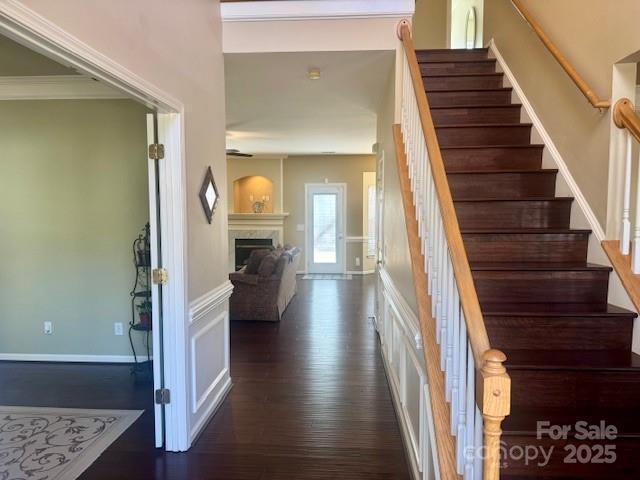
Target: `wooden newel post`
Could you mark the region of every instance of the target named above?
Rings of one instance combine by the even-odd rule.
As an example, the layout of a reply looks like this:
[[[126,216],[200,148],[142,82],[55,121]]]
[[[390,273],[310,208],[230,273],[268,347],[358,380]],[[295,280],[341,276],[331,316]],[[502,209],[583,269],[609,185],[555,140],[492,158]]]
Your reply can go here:
[[[483,417],[484,455],[483,470],[483,480],[498,480],[500,476],[500,455],[501,423],[510,412],[510,391],[511,381],[503,364],[506,360],[505,354],[499,350],[491,349],[484,353],[483,358],[484,362],[480,371],[481,381],[477,382],[478,387],[477,398]]]

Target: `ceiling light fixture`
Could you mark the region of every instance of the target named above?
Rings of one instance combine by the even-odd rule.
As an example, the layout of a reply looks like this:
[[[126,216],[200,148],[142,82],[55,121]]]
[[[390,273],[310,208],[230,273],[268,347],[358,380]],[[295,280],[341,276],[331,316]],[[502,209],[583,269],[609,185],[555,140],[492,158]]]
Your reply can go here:
[[[320,69],[316,68],[310,68],[308,71],[308,78],[311,80],[318,80],[321,78],[321,74]]]

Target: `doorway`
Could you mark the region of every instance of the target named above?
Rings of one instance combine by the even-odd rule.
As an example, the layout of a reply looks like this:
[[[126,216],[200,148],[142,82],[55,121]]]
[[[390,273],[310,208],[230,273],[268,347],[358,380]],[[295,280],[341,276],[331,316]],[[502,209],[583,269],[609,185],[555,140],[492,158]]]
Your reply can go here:
[[[149,204],[150,242],[149,258],[151,270],[166,269],[171,274],[171,281],[165,284],[166,275],[153,275],[154,281],[149,293],[143,300],[127,308],[137,320],[143,313],[152,326],[153,383],[143,395],[148,401],[144,408],[155,415],[155,446],[179,452],[188,449],[190,444],[187,403],[187,379],[182,368],[186,362],[187,339],[184,334],[186,304],[184,244],[185,236],[184,159],[182,146],[182,105],[150,84],[126,72],[111,62],[106,63],[99,53],[85,46],[79,47],[61,31],[48,29],[39,23],[29,23],[25,28],[21,12],[3,11],[4,16],[0,20],[0,34],[27,49],[44,53],[41,65],[60,63],[66,75],[58,75],[56,86],[68,78],[87,87],[99,101],[134,101],[157,113],[149,118],[148,142],[164,144],[164,158],[159,161],[153,158],[148,159]],[[64,362],[74,362],[73,369],[81,370],[88,361],[98,367],[107,362],[128,363],[129,355],[88,351],[81,354],[66,355],[62,353],[23,353],[16,348],[9,348],[0,357],[5,362],[25,361],[25,371],[35,371],[27,365],[35,361],[46,362],[56,367]],[[112,320],[113,327],[95,338],[118,337],[127,338],[129,318]],[[47,319],[43,335],[62,337],[66,330],[51,328]],[[79,102],[67,89],[64,97],[57,98],[53,90],[51,96],[40,96],[53,101],[68,100]],[[138,356],[147,360],[146,344],[137,345]],[[114,371],[128,370],[128,365],[113,366]],[[146,162],[142,148],[138,157],[143,166]],[[135,331],[132,335],[134,342],[147,334],[139,335]],[[86,228],[81,231],[98,231],[103,224],[95,228]],[[161,239],[165,240],[162,255],[159,248]],[[167,367],[162,369],[161,362],[167,358]],[[127,239],[126,251],[131,252],[131,245]],[[85,282],[81,288],[96,282]],[[125,298],[130,287],[127,281]],[[143,147],[146,138],[140,137]],[[112,161],[101,164],[111,166]],[[95,254],[92,259],[103,258]],[[111,238],[105,235],[105,243]],[[165,314],[164,318],[160,315],[161,309]],[[93,97],[85,95],[82,100]],[[144,116],[139,120],[144,125]],[[167,335],[160,334],[163,328]]]
[[[327,184],[306,184],[306,194],[307,236],[306,241],[308,254],[307,259],[307,271],[312,274],[345,274],[345,228],[346,206],[345,202],[346,194],[346,183]]]

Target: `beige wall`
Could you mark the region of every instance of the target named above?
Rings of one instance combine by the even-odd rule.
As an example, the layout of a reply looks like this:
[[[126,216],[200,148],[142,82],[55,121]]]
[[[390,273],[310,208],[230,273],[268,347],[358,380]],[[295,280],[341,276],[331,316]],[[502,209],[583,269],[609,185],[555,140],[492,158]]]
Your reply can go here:
[[[484,35],[485,43],[494,38],[498,47],[552,138],[601,225],[605,225],[607,205],[607,188],[610,124],[610,110],[601,113],[593,109],[507,0],[485,0],[484,23]],[[640,2],[633,0],[604,1],[600,0],[565,0],[561,2],[554,0],[526,0],[525,4],[550,37],[601,98],[609,98],[611,94],[613,64],[640,50],[640,29],[637,22],[640,17]]]
[[[221,202],[210,226],[203,213],[198,194],[207,166],[211,166],[222,198],[227,196],[225,145],[225,115],[223,62],[221,42],[221,24],[218,0],[207,1],[197,0],[107,0],[22,0],[24,4],[87,44],[181,101],[185,107],[186,197],[187,201],[188,241],[188,297],[193,300],[227,280],[228,243],[226,202]]]
[[[368,172],[363,172],[363,216],[362,220],[363,224],[362,257],[362,271],[371,271],[375,270],[376,262],[376,255],[370,256],[368,254],[368,238],[370,233],[375,234],[375,227],[371,233],[368,224],[369,212],[370,214],[368,193],[370,188],[376,188],[376,181],[377,171],[372,171]],[[376,215],[376,207],[373,207],[371,214]]]
[[[131,319],[130,292],[134,279],[131,245],[149,218],[146,148],[146,108],[129,100],[84,101],[34,101],[0,102],[0,150],[2,154],[0,181],[0,249],[2,261],[0,272],[0,353],[51,354],[131,355],[127,336],[114,336],[114,322],[123,322],[125,329]],[[44,321],[53,321],[53,335],[43,335]],[[144,351],[138,340],[138,352]]]
[[[227,171],[228,191],[231,193],[227,196],[229,212],[241,213],[234,210],[234,195],[230,195],[234,190],[234,181],[241,178],[251,176],[263,176],[273,182],[273,192],[270,203],[275,213],[282,213],[282,159],[274,157],[265,157],[255,156],[249,158],[228,156],[227,161],[228,173]]]
[[[392,129],[395,119],[395,75],[390,75],[386,94],[380,106],[378,117],[378,138],[380,154],[384,156],[384,169],[383,176],[384,188],[383,239],[383,266],[388,273],[397,288],[414,311],[417,311],[415,295],[405,221],[396,162],[395,147]]]
[[[415,47],[418,49],[447,48],[447,0],[416,0],[416,8],[413,20],[413,35]]]
[[[285,222],[284,236],[286,242],[300,247],[303,251],[301,266],[305,265],[305,232],[296,232],[296,225],[305,223],[305,183],[324,183],[326,178],[329,183],[347,183],[347,204],[346,233],[347,237],[361,237],[363,233],[362,224],[363,207],[362,203],[363,195],[363,180],[362,173],[366,171],[375,171],[376,167],[375,155],[331,156],[320,156],[291,156],[284,160],[284,211],[290,213]],[[358,242],[348,242],[347,247],[347,270],[353,271],[362,270],[362,244]],[[360,257],[361,263],[360,267],[355,265],[355,257]]]

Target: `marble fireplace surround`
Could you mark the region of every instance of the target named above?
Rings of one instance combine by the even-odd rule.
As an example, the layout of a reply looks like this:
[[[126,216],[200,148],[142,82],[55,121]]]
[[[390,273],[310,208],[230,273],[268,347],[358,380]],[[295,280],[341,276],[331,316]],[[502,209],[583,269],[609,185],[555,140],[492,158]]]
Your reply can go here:
[[[235,239],[272,239],[274,246],[280,244],[284,244],[284,221],[289,213],[238,214],[233,213],[228,215],[229,243],[229,250],[228,267],[230,272],[235,271]]]

